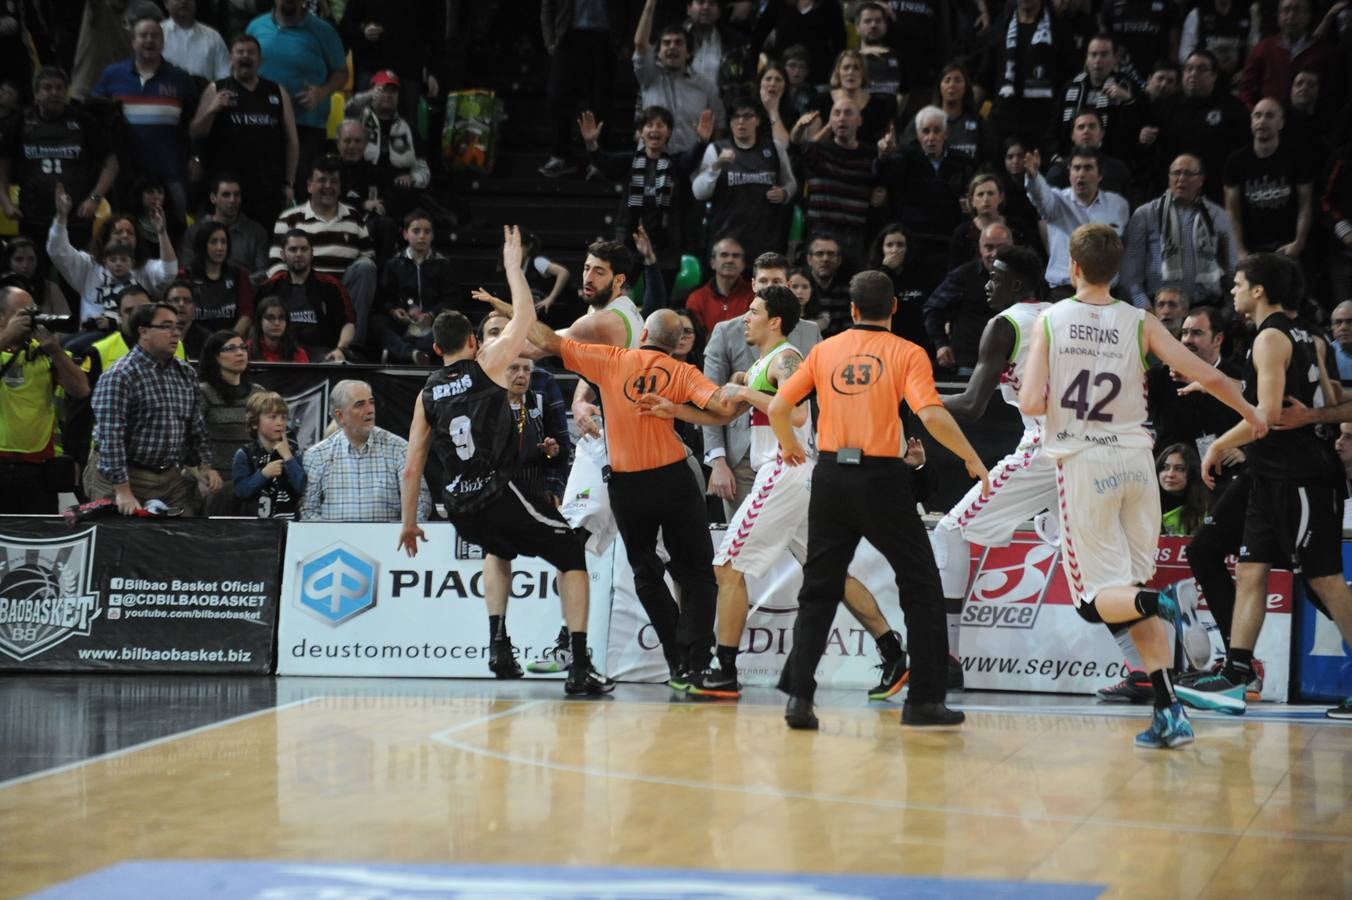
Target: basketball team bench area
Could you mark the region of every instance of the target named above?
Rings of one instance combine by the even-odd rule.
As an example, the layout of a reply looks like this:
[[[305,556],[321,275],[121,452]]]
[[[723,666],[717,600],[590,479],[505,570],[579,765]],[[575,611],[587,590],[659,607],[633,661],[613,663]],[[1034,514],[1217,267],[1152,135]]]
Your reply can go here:
[[[698,702],[658,684],[665,671],[620,550],[590,558],[594,663],[622,683],[605,699],[565,700],[559,675],[488,680],[486,620],[477,552],[439,523],[414,561],[395,553],[398,525],[320,525],[194,520],[103,521],[73,528],[54,519],[0,518],[0,897],[79,898],[699,898],[1352,896],[1352,726],[1322,717],[1329,700],[1350,692],[1350,654],[1303,598],[1297,578],[1275,577],[1259,656],[1266,664],[1263,698],[1242,716],[1196,713],[1196,744],[1164,753],[1136,750],[1131,738],[1147,724],[1148,708],[1096,703],[1091,691],[1113,681],[1121,662],[1110,636],[1081,622],[1067,603],[1056,550],[1022,531],[1008,548],[976,548],[962,636],[966,690],[948,697],[968,718],[958,729],[903,729],[899,701],[869,702],[878,658],[853,618],[839,617],[818,677],[819,732],[788,731],[774,684],[790,646],[799,575],[789,561],[751,583],[741,702]],[[508,622],[518,649],[528,657],[551,645],[560,623],[557,587],[544,563],[524,558],[515,562]],[[1205,598],[1191,595],[1183,541],[1161,539],[1157,584],[1180,592],[1196,615],[1191,654],[1210,636]],[[904,635],[894,586],[869,584],[891,623]]]

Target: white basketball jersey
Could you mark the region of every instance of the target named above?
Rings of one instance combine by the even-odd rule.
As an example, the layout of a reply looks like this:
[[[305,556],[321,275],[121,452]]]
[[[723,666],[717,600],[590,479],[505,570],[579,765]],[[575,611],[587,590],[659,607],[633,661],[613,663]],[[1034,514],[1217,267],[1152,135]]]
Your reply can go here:
[[[750,414],[750,439],[749,458],[753,470],[758,470],[764,465],[775,460],[780,448],[766,413],[753,408]],[[770,364],[781,352],[788,352],[799,356],[799,351],[786,340],[757,360],[746,372],[746,385],[750,388],[769,394],[777,394],[777,387],[770,382],[768,375]],[[804,424],[793,429],[801,447],[811,448],[813,443],[813,427],[810,414]]]
[[[1019,405],[1019,392],[1026,367],[1032,338],[1038,317],[1044,311],[1050,308],[1051,304],[1043,302],[1018,302],[997,315],[1008,321],[1015,331],[1015,343],[1005,369],[1000,378],[1000,391],[1006,402],[1017,409]],[[1044,417],[1031,417],[1020,413],[1026,430],[1041,430]]]
[[[1144,311],[1119,300],[1103,306],[1084,303],[1072,298],[1055,303],[1041,318],[1047,333],[1049,352],[1049,385],[1043,444],[1045,450],[1052,458],[1065,458],[1092,446],[1152,449],[1153,441],[1144,424],[1147,418],[1144,378]]]
[[[640,338],[644,325],[642,316],[639,309],[627,295],[621,294],[602,307],[601,312],[610,311],[618,314],[625,323],[627,335],[627,343],[622,346],[628,349],[637,349],[640,345]]]

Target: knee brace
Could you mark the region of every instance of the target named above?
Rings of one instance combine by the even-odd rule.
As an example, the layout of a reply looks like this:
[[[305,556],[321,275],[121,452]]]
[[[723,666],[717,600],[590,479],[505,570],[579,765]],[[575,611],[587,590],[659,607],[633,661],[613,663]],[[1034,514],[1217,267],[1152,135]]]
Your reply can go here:
[[[968,543],[958,528],[947,524],[945,519],[929,533],[936,564],[940,575],[942,593],[945,598],[965,598],[970,574],[970,552]]]
[[[1085,621],[1092,624],[1097,624],[1104,623],[1094,603],[1094,601],[1080,603],[1075,606],[1077,614]]]

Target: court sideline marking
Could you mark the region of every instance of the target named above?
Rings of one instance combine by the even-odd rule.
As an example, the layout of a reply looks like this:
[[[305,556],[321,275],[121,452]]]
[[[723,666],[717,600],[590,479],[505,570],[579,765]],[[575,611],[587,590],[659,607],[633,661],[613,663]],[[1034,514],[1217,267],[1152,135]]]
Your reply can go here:
[[[863,798],[783,789],[760,785],[737,785],[619,771],[597,767],[554,762],[502,752],[456,740],[449,735],[555,701],[533,700],[508,710],[458,724],[429,736],[431,740],[453,749],[497,761],[593,777],[619,779],[664,786],[871,807],[876,808],[1088,826],[1119,827],[1236,837],[1253,837],[1347,844],[1352,844],[1352,835],[1226,828],[1218,826],[1188,825],[1105,817],[1015,813],[875,798]]]
[[[21,785],[42,778],[59,774],[99,762],[117,758],[222,727],[317,701],[324,698],[319,695],[268,707],[210,723],[180,732],[173,733],[61,765],[37,771],[0,782],[0,790]]]

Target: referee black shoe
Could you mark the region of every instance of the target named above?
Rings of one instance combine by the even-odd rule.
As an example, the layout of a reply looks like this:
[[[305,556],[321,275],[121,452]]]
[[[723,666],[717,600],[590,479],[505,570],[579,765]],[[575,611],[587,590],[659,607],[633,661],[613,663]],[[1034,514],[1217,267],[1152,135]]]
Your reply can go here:
[[[615,681],[595,671],[588,662],[582,666],[576,666],[570,669],[564,686],[566,694],[574,696],[581,695],[593,696],[607,694],[613,691],[615,687]]]
[[[509,638],[503,638],[493,639],[490,648],[489,668],[497,679],[518,679],[523,677],[524,673],[515,657],[515,650]]]
[[[903,706],[901,724],[913,726],[951,726],[960,724],[965,721],[965,714],[961,711],[950,709],[941,701],[922,703],[907,701]]]
[[[801,730],[818,730],[819,722],[813,711],[813,704],[810,698],[793,696],[788,701],[785,713],[785,720],[790,728]]]
[[[881,671],[880,683],[868,692],[868,700],[873,701],[879,701],[886,700],[899,692],[908,683],[910,672],[907,654],[903,651],[898,657],[890,661],[884,661],[879,667]]]

